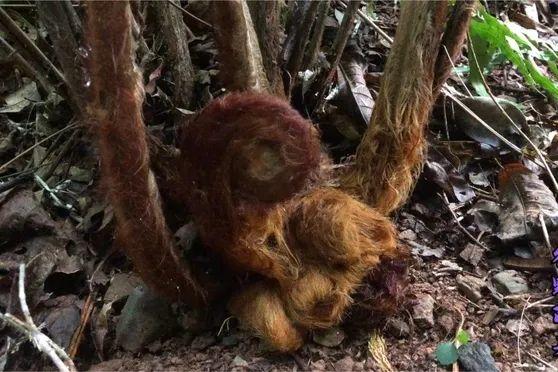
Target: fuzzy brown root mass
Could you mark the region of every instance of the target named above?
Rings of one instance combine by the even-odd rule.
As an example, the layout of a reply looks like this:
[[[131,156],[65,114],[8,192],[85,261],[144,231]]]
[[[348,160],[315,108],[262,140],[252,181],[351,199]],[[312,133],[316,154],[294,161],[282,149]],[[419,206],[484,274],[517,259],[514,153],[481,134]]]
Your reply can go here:
[[[184,130],[181,145],[182,176],[189,195],[187,203],[205,243],[222,257],[227,265],[239,272],[253,272],[261,277],[232,296],[229,307],[244,325],[263,338],[277,350],[288,351],[298,348],[308,331],[332,326],[341,322],[352,301],[351,297],[368,273],[385,259],[396,259],[398,255],[395,229],[389,220],[375,210],[340,190],[325,185],[329,175],[322,173],[322,165],[329,160],[321,151],[317,133],[313,126],[286,102],[273,96],[247,92],[232,94],[212,102]]]
[[[361,282],[373,272],[381,273],[383,262],[397,261],[402,255],[397,245],[395,228],[383,213],[402,201],[391,194],[390,188],[374,189],[379,211],[359,201],[344,191],[327,186],[330,180],[324,169],[329,160],[322,152],[316,129],[285,101],[265,94],[245,92],[231,94],[213,101],[184,129],[180,144],[179,164],[170,172],[179,180],[174,184],[181,189],[173,194],[192,215],[205,245],[215,253],[227,267],[250,279],[233,293],[228,308],[242,323],[278,350],[284,352],[299,348],[308,332],[314,329],[330,327],[342,321]],[[175,247],[162,210],[158,188],[151,170],[146,134],[141,114],[143,95],[140,75],[134,65],[133,21],[128,2],[95,2],[87,3],[87,40],[91,49],[89,68],[91,81],[88,117],[99,148],[103,181],[116,216],[118,245],[124,249],[146,284],[170,298],[201,306],[211,297],[210,285],[197,279],[196,268],[183,259]],[[428,110],[409,106],[404,101],[395,106],[402,112],[392,113],[386,102],[386,111],[377,113],[378,117],[394,118],[397,134],[379,130],[371,133],[373,141],[361,148],[361,159],[374,160],[379,155],[377,173],[386,177],[408,179],[422,153],[422,121]],[[382,298],[374,297],[379,313],[391,307]],[[416,103],[423,89],[418,86],[416,94],[407,92],[406,98]],[[403,123],[414,123],[410,128],[402,128]],[[402,93],[386,89],[388,95]]]

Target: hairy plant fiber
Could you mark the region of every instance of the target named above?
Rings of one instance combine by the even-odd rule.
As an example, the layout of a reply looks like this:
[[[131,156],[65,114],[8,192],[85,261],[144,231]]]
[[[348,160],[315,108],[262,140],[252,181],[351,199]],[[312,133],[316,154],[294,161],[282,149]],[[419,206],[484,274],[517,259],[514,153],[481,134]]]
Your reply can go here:
[[[165,186],[179,191],[165,190],[191,213],[205,245],[229,268],[249,279],[232,293],[229,309],[245,325],[279,351],[292,351],[301,346],[307,333],[313,329],[330,327],[342,321],[353,301],[352,297],[364,279],[383,280],[384,262],[398,261],[404,255],[397,249],[396,232],[388,218],[344,192],[329,186],[330,176],[324,169],[329,160],[322,152],[316,129],[285,101],[262,93],[257,84],[258,93],[248,92],[231,94],[212,102],[183,130],[177,164],[172,165],[174,155],[163,159],[170,164],[160,179]],[[162,211],[158,187],[150,167],[149,151],[141,113],[143,94],[140,77],[133,64],[132,16],[127,2],[90,2],[87,7],[90,56],[91,97],[87,110],[99,149],[102,175],[117,221],[118,244],[124,249],[145,282],[161,294],[199,306],[206,304],[213,293],[211,284],[198,279],[201,269],[182,259],[175,248]],[[394,299],[373,297],[378,314],[393,308]],[[379,289],[392,282],[378,283],[379,293],[391,296],[395,293]]]
[[[421,169],[425,150],[425,139],[424,132],[433,102],[434,67],[438,54],[447,8],[447,1],[434,1],[414,2],[408,1],[401,4],[401,14],[392,49],[387,61],[382,79],[381,86],[369,126],[357,150],[355,166],[343,178],[342,183],[345,189],[360,197],[386,215],[401,206],[406,200]]]
[[[279,351],[289,351],[299,347],[307,331],[318,328],[326,328],[339,323],[352,302],[351,297],[369,271],[380,265],[381,258],[397,259],[400,254],[396,247],[395,229],[387,218],[342,191],[322,185],[327,182],[327,174],[322,173],[322,163],[329,161],[321,152],[317,134],[311,123],[301,117],[286,101],[259,93],[236,93],[211,102],[184,131],[181,143],[181,173],[189,195],[187,203],[205,244],[224,258],[224,263],[239,272],[247,271],[259,274],[263,278],[239,290],[231,299],[229,308],[243,323]]]
[[[96,135],[101,159],[102,178],[115,213],[117,225],[117,243],[133,262],[135,269],[147,285],[172,299],[179,299],[195,305],[200,305],[206,302],[207,293],[197,284],[189,267],[181,258],[174,246],[172,237],[167,228],[160,202],[159,194],[154,177],[149,167],[149,153],[141,111],[143,96],[141,77],[134,64],[134,45],[132,34],[133,19],[128,2],[120,1],[96,1],[87,3],[87,40],[91,49],[89,68],[91,83],[89,90],[90,96],[87,112],[92,132]]]

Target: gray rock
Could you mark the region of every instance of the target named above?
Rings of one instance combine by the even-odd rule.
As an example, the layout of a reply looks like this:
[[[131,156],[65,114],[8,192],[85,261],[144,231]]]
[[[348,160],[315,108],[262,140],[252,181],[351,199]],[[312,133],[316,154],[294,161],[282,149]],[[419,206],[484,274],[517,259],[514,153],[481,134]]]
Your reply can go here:
[[[131,293],[122,311],[116,327],[116,340],[117,344],[126,350],[133,352],[139,351],[150,343],[154,341],[170,334],[177,326],[170,304],[164,299],[156,295],[149,290],[142,287],[137,287]]]
[[[493,276],[495,285],[502,294],[506,295],[515,294],[519,294],[523,293],[528,292],[529,289],[526,281],[523,277],[519,276],[518,272],[514,270],[505,270]]]
[[[355,363],[351,356],[347,356],[342,359],[334,363],[334,370],[340,372],[353,371],[353,370]]]
[[[249,365],[248,362],[238,355],[233,359],[231,366],[232,367],[237,367],[248,368]]]
[[[221,341],[222,345],[226,346],[228,347],[237,345],[239,342],[239,340],[237,336],[233,334],[234,335],[230,335],[223,337]]]
[[[478,265],[484,254],[484,250],[476,244],[468,243],[465,247],[459,254],[460,257],[474,266]]]
[[[466,297],[473,302],[479,301],[482,297],[481,290],[487,285],[482,279],[467,275],[458,275],[456,278],[457,286],[458,290]]]
[[[417,299],[413,307],[412,312],[414,321],[419,325],[424,326],[433,326],[434,324],[433,310],[435,301],[431,296],[427,294],[422,296]]]
[[[335,347],[341,344],[346,337],[344,331],[338,327],[334,327],[324,330],[318,330],[313,333],[313,341],[318,344],[323,346],[330,347]]]
[[[474,342],[461,346],[458,350],[458,360],[461,365],[466,371],[477,372],[498,372],[493,356],[492,358],[490,347],[486,344],[482,342]]]
[[[530,327],[528,323],[525,321],[520,322],[520,319],[509,319],[506,323],[505,328],[511,333],[517,335],[519,331],[522,335],[524,335],[530,331]]]
[[[408,324],[404,321],[402,319],[396,318],[390,318],[387,323],[387,332],[392,335],[399,338],[405,337],[409,335],[410,333],[410,328]]]

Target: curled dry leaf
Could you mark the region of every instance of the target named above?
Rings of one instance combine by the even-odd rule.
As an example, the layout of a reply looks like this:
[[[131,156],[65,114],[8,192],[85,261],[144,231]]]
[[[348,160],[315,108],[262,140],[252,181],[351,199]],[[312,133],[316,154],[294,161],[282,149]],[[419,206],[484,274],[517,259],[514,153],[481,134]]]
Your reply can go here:
[[[533,173],[522,164],[518,163],[507,164],[499,174],[500,202],[502,206],[499,216],[500,228],[498,235],[502,240],[507,241],[529,236],[533,233],[533,229],[540,229],[539,214],[543,214],[545,222],[548,228],[556,227],[558,223],[558,204],[554,196],[551,191],[537,175]]]
[[[524,140],[520,136],[517,130],[501,112],[497,106],[490,97],[473,97],[462,99],[462,102],[496,131],[513,143],[519,146],[523,145]],[[453,113],[453,119],[457,126],[468,136],[478,142],[489,145],[493,147],[500,147],[503,142],[468,114],[465,110],[455,104],[448,112]],[[497,98],[498,102],[515,123],[521,128],[525,128],[526,124],[526,118],[516,104],[510,101]]]
[[[349,53],[352,58],[347,62],[342,64],[340,69],[345,83],[341,89],[341,97],[345,110],[358,121],[358,128],[361,133],[368,127],[375,102],[367,86],[364,74],[366,69],[366,65],[363,56],[356,52]]]

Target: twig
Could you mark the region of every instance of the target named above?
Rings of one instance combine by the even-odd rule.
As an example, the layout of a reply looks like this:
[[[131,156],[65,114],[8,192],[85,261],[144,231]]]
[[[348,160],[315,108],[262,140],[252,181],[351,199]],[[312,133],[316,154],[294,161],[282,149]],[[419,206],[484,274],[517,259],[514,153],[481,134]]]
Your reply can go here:
[[[72,147],[80,131],[78,129],[72,133],[70,137],[62,147],[61,149],[42,176],[47,182],[60,163],[62,159],[66,154]]]
[[[517,351],[518,363],[521,364],[521,358],[520,343],[522,332],[522,327],[525,311],[529,303],[529,301],[530,297],[529,297],[526,302],[526,303],[523,307],[520,318],[517,330],[517,341],[516,345]]]
[[[72,336],[72,338],[68,348],[68,353],[70,358],[74,358],[77,354],[80,344],[83,338],[85,328],[89,321],[91,313],[94,309],[94,298],[96,294],[95,292],[90,292],[83,306],[79,325]]]
[[[364,12],[360,10],[357,10],[357,13],[365,23],[371,27],[383,38],[391,44],[393,43],[393,39],[386,33],[371,19]],[[340,1],[340,5],[344,8],[348,7],[347,6],[344,1]]]
[[[302,21],[297,23],[296,32],[294,40],[294,44],[286,64],[286,68],[292,79],[288,91],[290,92],[298,79],[298,73],[301,68],[306,47],[310,34],[311,29],[315,19],[320,1],[310,1],[306,7]]]
[[[180,6],[176,4],[171,0],[167,0],[172,6],[178,9],[185,14],[191,18],[208,27],[213,30],[213,26],[209,23],[198,17],[193,14]]]
[[[484,249],[486,251],[489,249],[470,233],[460,222],[457,215],[451,207],[449,201],[449,200],[445,192],[443,192],[443,197],[439,195],[442,200],[452,215],[459,228],[476,244],[480,247]]]
[[[50,187],[39,175],[35,174],[34,178],[41,188],[45,190],[50,196],[53,200],[56,205],[60,207],[68,210],[72,210],[73,206],[70,204],[65,203],[56,195],[56,191],[50,188]]]
[[[539,219],[545,243],[550,253],[550,256],[552,259],[553,255],[553,248],[550,239],[546,224],[544,220],[544,217],[542,212],[540,213],[539,214]],[[558,276],[558,267],[555,265],[553,265],[555,271]]]
[[[540,305],[550,301],[554,299],[556,297],[552,296],[550,296],[545,298],[544,298],[535,302],[528,304],[527,308],[525,309],[529,309],[534,307],[538,307],[538,305]],[[551,306],[553,306],[552,304]]]
[[[62,348],[55,343],[47,336],[40,331],[35,324],[30,314],[29,308],[27,303],[24,289],[25,285],[24,279],[25,275],[25,264],[20,264],[19,268],[18,291],[18,295],[22,312],[25,319],[25,322],[8,313],[0,314],[0,318],[10,325],[13,328],[28,337],[39,351],[47,355],[60,371],[67,372],[76,371],[75,365]]]
[[[307,54],[302,67],[304,69],[311,68],[316,61],[320,48],[322,42],[323,34],[325,27],[325,21],[327,17],[330,6],[330,0],[326,0],[321,2],[318,11],[318,15],[314,25],[313,33],[311,38],[308,44],[308,48]]]
[[[541,358],[526,350],[526,353],[530,356],[535,360],[543,364],[548,367],[553,371],[558,371],[558,368],[547,362]]]
[[[17,63],[24,71],[24,72],[37,81],[42,89],[47,93],[48,93],[54,90],[47,78],[45,77],[36,69],[15,49],[7,42],[4,38],[0,37],[0,44],[6,48],[9,53],[8,57],[13,57],[15,63]]]
[[[320,93],[316,102],[315,111],[319,111],[322,110],[322,104],[329,86],[329,84],[333,77],[339,63],[348,40],[354,27],[353,23],[358,9],[360,5],[360,0],[352,0],[346,7],[344,15],[340,26],[338,30],[332,46],[332,52],[328,59],[330,62],[330,66],[329,70],[319,85]]]
[[[36,143],[13,158],[0,166],[0,171],[1,171],[14,162],[26,154],[33,150],[33,149],[54,137],[68,130],[76,128],[79,125],[75,124],[71,124],[59,130],[40,141]]]
[[[60,82],[65,82],[64,76],[50,60],[29,38],[10,17],[6,11],[0,7],[0,22],[9,33],[11,34],[24,50],[46,67],[52,71]]]
[[[472,99],[473,95],[468,88],[462,78],[461,75],[457,74],[456,75],[457,77],[462,85],[462,86],[469,96],[470,98],[471,96]],[[453,70],[455,70],[456,67],[445,45],[444,44],[443,49],[445,53],[448,58],[448,60],[451,65]]]

